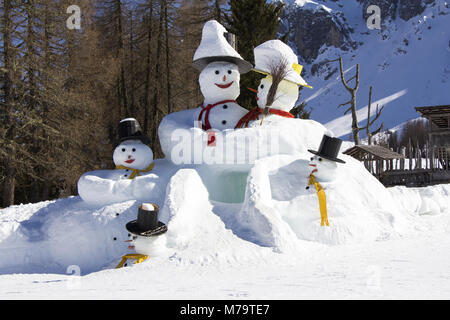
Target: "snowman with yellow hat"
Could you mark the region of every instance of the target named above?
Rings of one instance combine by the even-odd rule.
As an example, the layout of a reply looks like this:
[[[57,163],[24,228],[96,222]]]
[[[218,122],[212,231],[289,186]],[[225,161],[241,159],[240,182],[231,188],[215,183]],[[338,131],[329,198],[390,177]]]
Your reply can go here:
[[[270,40],[260,45],[254,49],[255,63],[254,71],[266,75],[261,81],[257,91],[257,107],[246,114],[238,123],[237,128],[259,126],[264,123],[268,124],[282,120],[286,118],[295,118],[289,111],[293,109],[298,99],[299,91],[299,86],[311,88],[301,76],[303,67],[298,63],[298,58],[289,46],[279,40]]]

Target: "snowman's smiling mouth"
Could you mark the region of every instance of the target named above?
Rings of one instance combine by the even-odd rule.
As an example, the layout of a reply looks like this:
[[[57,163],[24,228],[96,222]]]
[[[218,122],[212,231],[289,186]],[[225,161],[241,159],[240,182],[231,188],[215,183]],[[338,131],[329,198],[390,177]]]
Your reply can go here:
[[[126,164],[131,164],[136,160],[134,159],[130,159],[124,162],[128,163]]]
[[[215,83],[216,86],[220,88],[225,89],[231,87],[231,85],[235,82],[233,81],[227,84],[223,84],[225,85]]]
[[[311,173],[313,173],[318,172],[317,165],[313,164],[310,164],[308,165],[314,168]]]

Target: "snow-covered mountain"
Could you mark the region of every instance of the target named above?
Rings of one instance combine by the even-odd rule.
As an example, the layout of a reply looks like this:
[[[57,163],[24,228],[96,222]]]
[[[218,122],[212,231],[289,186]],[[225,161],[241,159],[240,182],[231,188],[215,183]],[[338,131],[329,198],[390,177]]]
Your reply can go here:
[[[344,1],[332,0],[279,0],[285,2],[285,10],[280,33],[290,32],[290,45],[297,53],[305,68],[304,77],[314,88],[302,90],[300,101],[306,100],[312,111],[312,118],[325,124],[338,135],[345,136],[350,132],[350,115],[343,117],[344,107],[337,109],[338,105],[349,100],[349,94],[344,88],[340,80],[338,62],[328,62],[342,56],[348,80],[355,74],[356,64],[360,64],[360,86],[357,97],[357,103],[360,110],[359,121],[364,121],[367,116],[367,108],[369,87],[373,86],[373,105],[386,105],[380,120],[389,128],[418,116],[413,107],[422,106],[448,104],[450,99],[449,81],[450,69],[450,44],[449,29],[450,25],[449,4],[446,0],[348,0]],[[378,5],[381,11],[381,30],[369,29],[366,22],[370,14],[366,13],[368,5]]]

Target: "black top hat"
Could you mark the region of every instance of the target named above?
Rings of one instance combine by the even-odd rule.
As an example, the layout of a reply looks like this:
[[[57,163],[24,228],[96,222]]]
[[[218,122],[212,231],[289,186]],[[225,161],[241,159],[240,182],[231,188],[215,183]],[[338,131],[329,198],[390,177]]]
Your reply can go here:
[[[310,152],[314,154],[329,160],[341,163],[345,163],[346,162],[342,160],[337,158],[342,142],[342,140],[325,135],[324,135],[319,148],[319,151],[307,150]]]
[[[168,230],[166,225],[158,220],[158,216],[159,208],[156,204],[152,204],[156,210],[153,211],[142,209],[142,205],[139,207],[137,219],[127,223],[126,228],[130,233],[140,236],[149,237],[156,236],[160,235],[164,233]]]
[[[150,139],[146,136],[143,133],[139,123],[136,119],[132,118],[122,120],[119,124],[119,129],[118,127],[119,137],[120,143],[125,141],[132,140],[139,140],[143,143],[145,144],[149,144],[150,143]]]

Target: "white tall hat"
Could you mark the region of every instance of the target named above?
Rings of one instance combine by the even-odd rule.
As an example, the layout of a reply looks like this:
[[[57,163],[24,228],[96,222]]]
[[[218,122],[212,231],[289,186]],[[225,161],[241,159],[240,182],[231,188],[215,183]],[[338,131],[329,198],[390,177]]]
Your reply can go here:
[[[253,70],[260,73],[270,75],[271,67],[282,61],[287,62],[288,70],[285,80],[290,81],[298,85],[311,88],[301,76],[301,72],[304,67],[298,63],[298,58],[290,47],[280,40],[271,40],[266,42],[265,42],[254,49],[255,63],[255,67]]]
[[[228,42],[225,36],[228,32],[221,24],[214,20],[210,20],[203,26],[202,38],[201,42],[195,53],[193,61],[193,66],[201,72],[209,63],[219,61],[229,62],[237,65],[241,74],[248,72],[252,69],[252,65],[241,57],[238,53]]]

